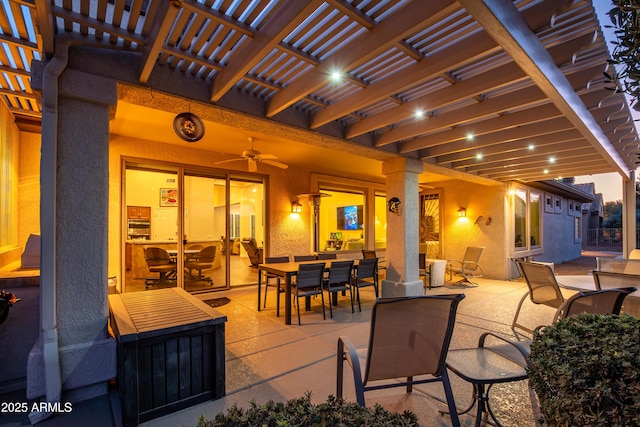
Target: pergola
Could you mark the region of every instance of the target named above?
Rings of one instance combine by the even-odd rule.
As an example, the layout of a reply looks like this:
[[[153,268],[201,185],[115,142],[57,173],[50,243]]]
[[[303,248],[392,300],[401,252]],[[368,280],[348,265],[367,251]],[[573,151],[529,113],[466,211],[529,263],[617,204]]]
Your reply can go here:
[[[637,133],[624,95],[608,90],[604,75],[608,53],[591,1],[558,2],[554,0],[493,1],[329,0],[322,1],[246,0],[163,1],[153,0],[81,0],[75,1],[7,0],[0,9],[2,79],[0,92],[22,129],[38,128],[42,105],[29,87],[31,61],[52,59],[59,37],[72,37],[80,43],[136,53],[138,84],[170,93],[172,87],[160,87],[155,76],[172,70],[172,78],[198,82],[191,99],[346,140],[354,148],[423,160],[426,171],[484,181],[531,181],[616,171],[626,180],[636,167],[638,146]],[[295,164],[297,159],[287,157],[285,144],[272,143],[264,149]],[[214,148],[236,155],[248,147],[239,144]]]

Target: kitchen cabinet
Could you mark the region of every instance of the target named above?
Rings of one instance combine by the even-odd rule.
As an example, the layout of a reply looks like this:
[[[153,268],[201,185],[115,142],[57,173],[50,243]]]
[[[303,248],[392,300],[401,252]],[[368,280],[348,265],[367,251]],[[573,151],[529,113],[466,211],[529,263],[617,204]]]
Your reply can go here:
[[[139,206],[127,206],[127,219],[144,219],[151,220],[151,207]]]

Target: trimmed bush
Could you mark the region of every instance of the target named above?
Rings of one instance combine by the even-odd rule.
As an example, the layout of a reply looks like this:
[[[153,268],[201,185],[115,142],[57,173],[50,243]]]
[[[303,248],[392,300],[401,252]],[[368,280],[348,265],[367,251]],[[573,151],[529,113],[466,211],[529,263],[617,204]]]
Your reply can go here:
[[[561,320],[537,332],[531,346],[532,367],[529,371],[530,382],[539,399],[541,410],[547,423],[552,426],[640,426],[640,319],[626,315],[598,315],[585,313],[578,316]]]
[[[262,405],[257,405],[254,401],[250,401],[250,408],[246,409],[240,408],[235,404],[225,412],[220,412],[211,420],[206,420],[202,415],[198,421],[197,427],[218,427],[227,426],[234,427],[255,426],[268,427],[291,426],[323,426],[327,427],[338,426],[344,427],[371,426],[418,426],[417,416],[410,411],[406,411],[402,414],[392,413],[377,405],[373,408],[362,407],[354,403],[349,403],[330,395],[326,402],[318,405],[312,404],[310,400],[311,395],[308,391],[304,397],[289,400],[285,403],[270,401]]]

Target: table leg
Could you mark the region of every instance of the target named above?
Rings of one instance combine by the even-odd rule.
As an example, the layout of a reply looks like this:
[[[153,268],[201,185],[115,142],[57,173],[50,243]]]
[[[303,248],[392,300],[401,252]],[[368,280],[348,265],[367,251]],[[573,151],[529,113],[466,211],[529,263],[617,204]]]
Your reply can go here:
[[[291,275],[286,273],[285,280],[285,325],[291,325]]]
[[[258,283],[257,302],[257,306],[259,312],[261,309],[261,286],[262,274],[262,270],[260,269],[258,269]]]

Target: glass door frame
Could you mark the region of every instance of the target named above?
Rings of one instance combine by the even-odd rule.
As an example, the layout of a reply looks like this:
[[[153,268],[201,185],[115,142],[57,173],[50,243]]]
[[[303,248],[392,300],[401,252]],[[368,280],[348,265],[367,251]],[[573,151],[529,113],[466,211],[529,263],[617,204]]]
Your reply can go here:
[[[184,201],[185,201],[184,182],[185,175],[193,174],[197,176],[208,177],[225,181],[225,238],[223,244],[225,255],[222,261],[224,263],[225,273],[224,277],[225,283],[224,287],[217,287],[211,292],[228,290],[232,287],[231,278],[231,255],[232,243],[230,237],[231,183],[235,180],[260,183],[262,187],[262,203],[257,208],[262,210],[262,216],[264,224],[263,231],[263,240],[266,247],[268,240],[269,209],[267,209],[269,197],[269,175],[213,168],[199,165],[194,165],[159,161],[151,159],[128,157],[122,156],[121,161],[121,219],[120,234],[121,238],[120,253],[120,268],[123,285],[123,292],[127,292],[127,284],[125,278],[127,232],[126,225],[126,190],[127,186],[126,173],[128,168],[144,168],[150,171],[176,173],[178,193],[178,207],[177,236],[183,236],[176,239],[178,269],[184,265],[185,257],[184,253],[186,242],[184,238],[185,234],[184,214],[185,210]],[[178,274],[176,286],[185,289],[183,274]]]

